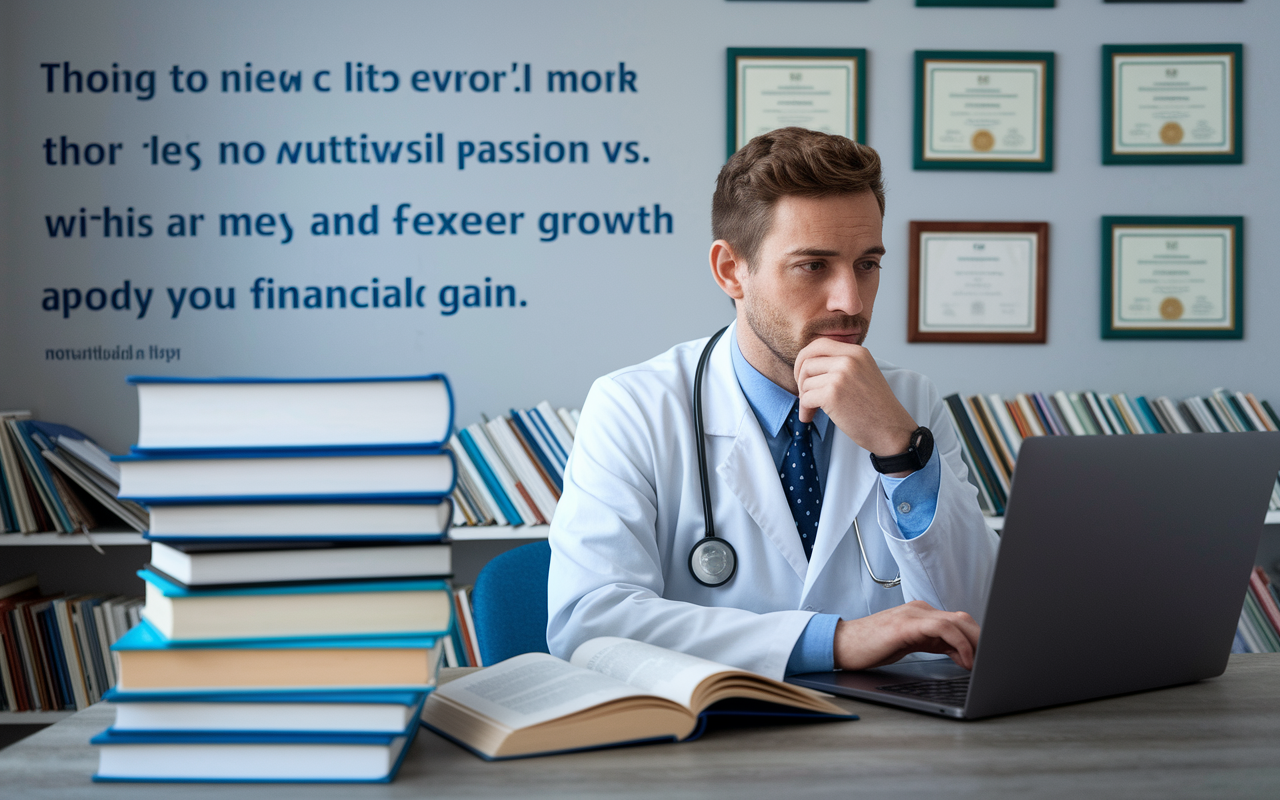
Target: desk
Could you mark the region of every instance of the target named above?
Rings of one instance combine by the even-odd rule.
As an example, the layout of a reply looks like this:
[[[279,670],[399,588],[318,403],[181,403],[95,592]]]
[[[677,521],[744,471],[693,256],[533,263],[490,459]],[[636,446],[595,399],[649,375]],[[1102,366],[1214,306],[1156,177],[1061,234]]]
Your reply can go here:
[[[7,798],[114,798],[229,797],[239,798],[714,797],[843,797],[879,794],[970,796],[1280,797],[1280,655],[1233,655],[1224,676],[1189,686],[975,722],[952,721],[851,701],[840,701],[863,716],[861,721],[722,731],[697,741],[489,764],[426,731],[421,731],[395,782],[387,786],[90,784],[98,755],[86,741],[111,723],[113,710],[95,705],[0,752],[0,794]]]

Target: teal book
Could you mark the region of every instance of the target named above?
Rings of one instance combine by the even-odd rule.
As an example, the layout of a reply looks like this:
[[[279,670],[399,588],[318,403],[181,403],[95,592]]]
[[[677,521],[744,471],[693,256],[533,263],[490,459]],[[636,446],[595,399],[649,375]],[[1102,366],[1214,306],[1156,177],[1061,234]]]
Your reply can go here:
[[[143,615],[167,640],[208,643],[266,639],[443,635],[447,632],[452,616],[451,591],[446,581],[422,579],[336,582],[277,585],[260,585],[218,589],[188,588],[148,568],[137,573],[146,583],[146,604]]]

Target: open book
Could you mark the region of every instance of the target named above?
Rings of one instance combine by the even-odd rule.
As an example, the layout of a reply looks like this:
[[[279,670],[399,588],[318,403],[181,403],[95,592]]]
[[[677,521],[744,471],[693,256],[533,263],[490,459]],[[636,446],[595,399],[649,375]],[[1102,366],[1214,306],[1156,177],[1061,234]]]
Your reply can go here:
[[[795,715],[858,719],[813,691],[638,641],[603,636],[581,644],[568,663],[547,654],[528,653],[445,684],[428,697],[422,716],[423,724],[488,759],[519,757],[658,740],[687,740],[701,732],[709,708],[722,701],[736,701],[734,714]]]

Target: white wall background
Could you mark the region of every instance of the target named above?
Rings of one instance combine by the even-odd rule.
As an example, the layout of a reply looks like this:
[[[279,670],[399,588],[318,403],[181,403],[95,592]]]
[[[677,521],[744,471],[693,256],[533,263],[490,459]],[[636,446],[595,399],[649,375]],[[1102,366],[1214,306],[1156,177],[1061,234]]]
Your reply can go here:
[[[1100,0],[1061,0],[1057,9],[916,9],[910,0],[833,3],[727,2],[723,0],[504,2],[10,2],[0,7],[0,177],[3,181],[0,286],[0,408],[24,407],[79,427],[119,451],[136,435],[136,402],[125,375],[354,375],[445,371],[454,380],[461,422],[545,398],[557,405],[578,405],[594,377],[715,329],[732,315],[706,269],[711,187],[724,157],[724,50],[730,46],[866,47],[869,52],[868,140],[883,156],[889,190],[886,267],[868,345],[877,355],[929,374],[945,393],[1083,389],[1183,396],[1226,385],[1280,401],[1277,233],[1280,115],[1269,78],[1280,26],[1280,3],[1104,5]],[[1099,217],[1105,214],[1243,214],[1246,218],[1245,341],[1101,341],[1099,334]],[[906,345],[905,236],[910,219],[1048,220],[1052,225],[1048,345]],[[1100,47],[1105,43],[1242,42],[1245,46],[1245,165],[1106,168],[1100,164]],[[911,169],[912,52],[917,49],[1025,49],[1057,52],[1056,169],[1053,173],[916,172]],[[253,61],[254,68],[339,72],[348,59],[396,70],[509,69],[512,62],[531,62],[537,90],[549,69],[616,69],[620,60],[637,72],[637,94],[355,94],[225,95],[217,91],[218,73]],[[560,139],[592,142],[591,164],[456,168],[452,166],[274,166],[278,141],[368,135],[372,140],[411,139],[444,130],[451,152],[458,139]],[[289,285],[425,282],[432,298],[443,284],[512,283],[529,305],[515,309],[331,311],[253,311],[246,289],[258,275]],[[570,237],[542,244],[533,224],[542,211],[625,210],[658,203],[675,215],[672,236]],[[389,214],[400,201],[422,210],[526,212],[518,237],[391,236]],[[66,60],[79,69],[157,69],[160,89],[148,103],[126,95],[46,93],[42,62]],[[105,205],[155,214],[151,239],[49,239],[43,217]],[[124,279],[157,290],[149,315],[79,310],[67,318],[40,310],[44,287],[118,287]],[[175,362],[46,362],[46,348],[154,344],[182,350]],[[123,142],[118,166],[47,167],[41,142],[64,135],[76,142]],[[288,213],[295,241],[217,237],[217,214],[232,211]],[[313,211],[365,211],[379,204],[380,236],[323,239],[301,230]],[[236,286],[237,310],[170,313],[166,287]],[[202,168],[153,167],[140,144],[154,134],[162,141],[200,141]],[[270,155],[260,166],[218,166],[217,142],[263,141]],[[172,93],[167,72],[174,64],[209,72],[213,86],[200,95]],[[637,140],[650,163],[624,166],[604,163],[600,140]],[[169,213],[205,213],[197,239],[168,238],[162,226]]]

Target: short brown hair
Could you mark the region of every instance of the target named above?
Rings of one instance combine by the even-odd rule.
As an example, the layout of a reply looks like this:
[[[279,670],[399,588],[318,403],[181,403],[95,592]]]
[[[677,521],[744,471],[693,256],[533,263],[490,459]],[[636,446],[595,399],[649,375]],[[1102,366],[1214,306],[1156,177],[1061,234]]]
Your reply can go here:
[[[712,201],[712,238],[727,241],[752,269],[758,248],[771,227],[774,206],[783,196],[821,197],[872,192],[883,216],[886,201],[879,156],[875,150],[844,137],[789,126],[755,137],[733,155],[720,171]]]

